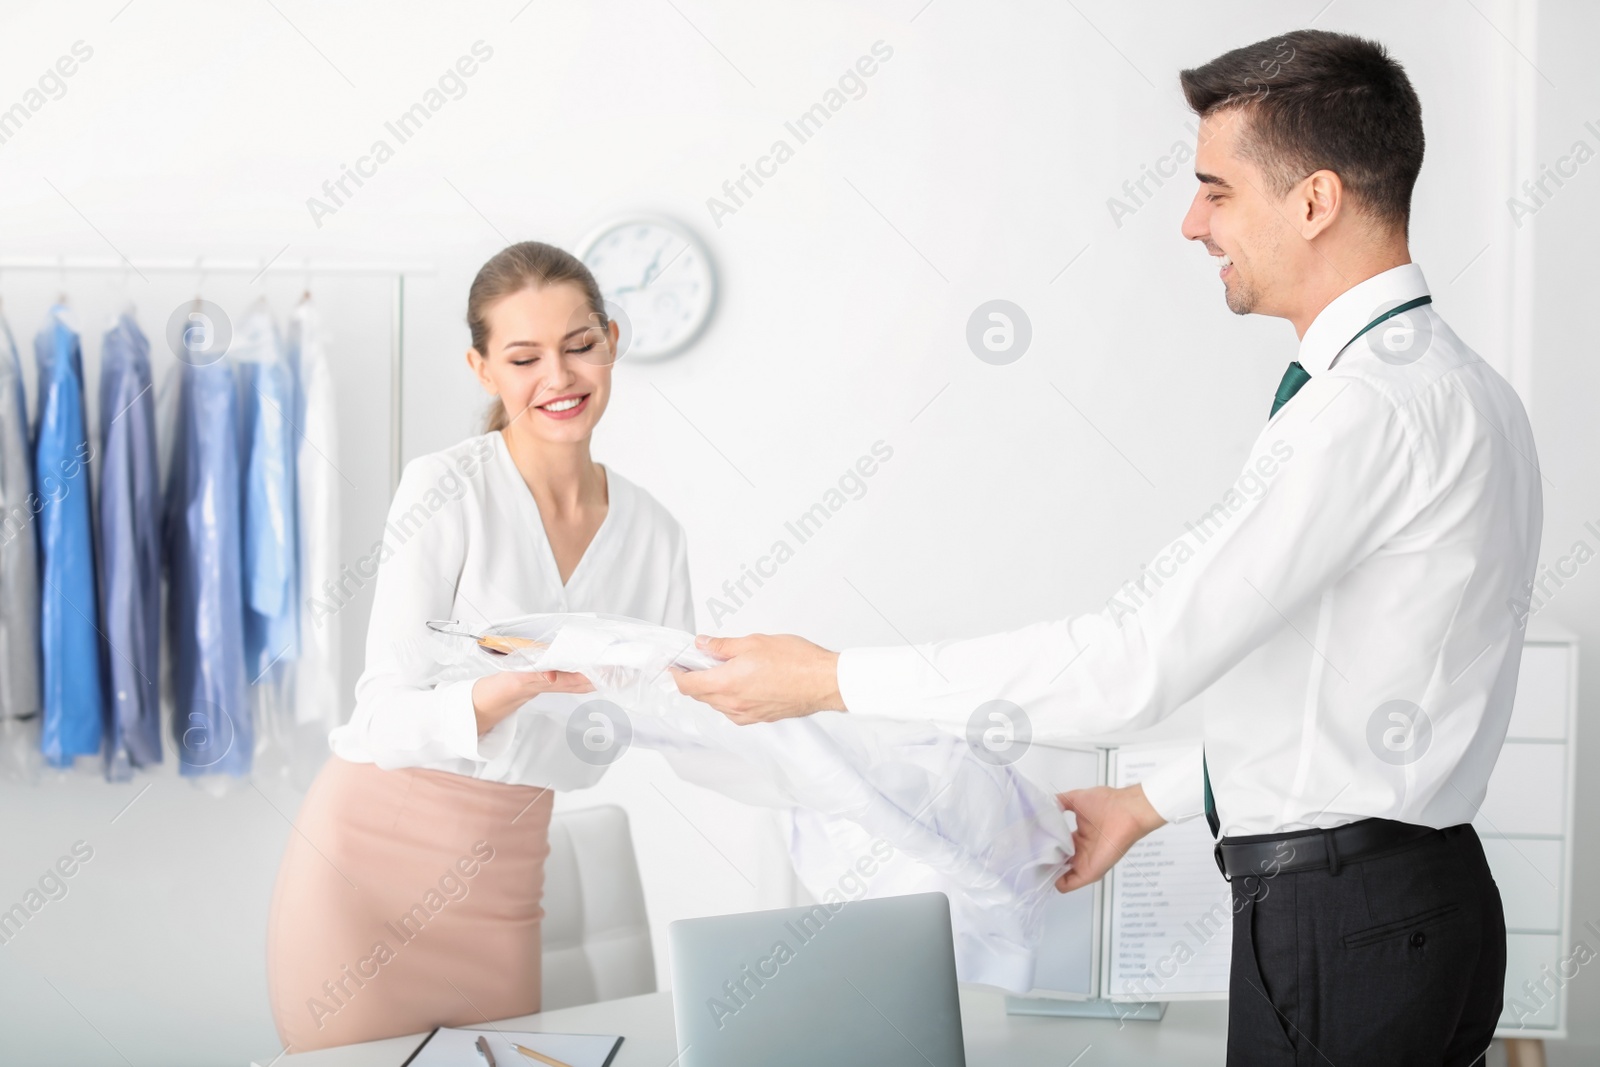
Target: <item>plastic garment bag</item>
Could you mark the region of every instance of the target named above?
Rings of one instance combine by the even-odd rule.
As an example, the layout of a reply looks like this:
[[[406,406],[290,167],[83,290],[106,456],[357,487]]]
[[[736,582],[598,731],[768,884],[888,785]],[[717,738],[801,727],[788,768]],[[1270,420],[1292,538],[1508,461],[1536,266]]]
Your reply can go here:
[[[338,726],[341,716],[338,676],[340,651],[338,620],[319,606],[339,579],[340,509],[338,427],[326,336],[315,306],[307,299],[292,314],[289,329],[289,352],[298,386],[297,403],[299,436],[296,462],[300,593],[298,597],[300,653],[295,680],[295,722],[301,725],[316,724],[323,732]],[[325,738],[318,760],[326,754]]]
[[[254,763],[257,770],[286,770],[292,757],[293,670],[299,655],[296,490],[295,385],[293,371],[264,298],[253,307],[237,330],[227,355],[236,362],[239,383],[243,477],[243,565],[246,663],[255,739]]]
[[[102,553],[103,629],[110,652],[106,662],[110,709],[105,771],[109,780],[128,780],[134,768],[160,763],[159,661],[161,548],[153,392],[148,340],[127,312],[116,321],[103,339],[100,379],[101,458],[98,520]]]
[[[41,594],[40,631],[43,659],[43,716],[40,747],[48,764],[68,767],[76,756],[101,752],[104,710],[89,467],[91,452],[85,424],[81,349],[78,334],[64,322],[65,308],[57,305],[35,339],[39,395],[39,415],[35,447],[35,484],[43,502],[40,516]]]
[[[295,382],[275,325],[265,306],[259,306],[241,323],[228,353],[237,363],[241,389],[241,412],[244,443],[244,526],[243,549],[246,619],[246,668],[254,682],[282,678],[298,655],[298,582],[296,572],[296,435],[290,420],[295,409]]]
[[[164,557],[168,578],[168,614],[174,709],[172,726],[181,775],[248,774],[253,756],[254,731],[247,696],[244,634],[239,435],[235,373],[225,360],[198,365],[205,357],[192,354],[173,370],[179,376],[165,504]]]
[[[680,776],[745,802],[802,810],[812,817],[795,823],[801,833],[844,820],[933,872],[951,900],[959,977],[1021,992],[1032,987],[1034,955],[1043,933],[1044,908],[1071,853],[1070,829],[1053,797],[1014,769],[980,759],[962,739],[927,723],[873,719],[839,712],[739,727],[710,707],[679,694],[668,670],[671,664],[697,669],[716,662],[693,647],[693,635],[627,618],[586,614],[540,614],[502,621],[486,634],[532,642],[508,654],[497,655],[456,637],[453,661],[468,670],[560,670],[581,672],[595,685],[595,699],[575,708],[567,725],[568,745],[615,744],[620,733],[629,744],[660,750]]]
[[[329,370],[319,320],[307,296],[291,315],[287,350],[280,347],[264,308],[251,316],[235,348],[246,376],[251,445],[247,468],[246,519],[246,587],[252,629],[249,650],[257,728],[256,774],[276,773],[308,787],[327,756],[328,733],[339,724],[337,622],[325,608],[324,583],[339,580],[338,546],[337,432]]]
[[[0,317],[0,772],[26,775],[37,734],[42,703],[39,628],[38,514],[40,503],[33,486],[33,453],[28,431],[28,415],[21,368],[10,326]]]

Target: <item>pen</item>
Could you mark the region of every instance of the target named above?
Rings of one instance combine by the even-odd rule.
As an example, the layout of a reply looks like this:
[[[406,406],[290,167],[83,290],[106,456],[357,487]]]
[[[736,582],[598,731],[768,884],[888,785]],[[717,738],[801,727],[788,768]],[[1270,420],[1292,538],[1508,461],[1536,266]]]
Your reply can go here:
[[[480,1036],[476,1039],[475,1046],[479,1053],[487,1063],[488,1067],[497,1067],[495,1059],[485,1037]]]
[[[538,1061],[551,1067],[572,1067],[563,1061],[550,1057],[519,1044],[513,1042],[513,1047],[523,1055]]]

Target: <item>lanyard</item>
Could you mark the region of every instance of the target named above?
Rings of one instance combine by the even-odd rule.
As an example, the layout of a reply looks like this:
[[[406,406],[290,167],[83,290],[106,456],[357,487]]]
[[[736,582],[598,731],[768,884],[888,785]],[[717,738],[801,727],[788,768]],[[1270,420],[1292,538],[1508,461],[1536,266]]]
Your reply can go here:
[[[1354,335],[1339,351],[1341,353],[1353,343],[1370,330],[1388,319],[1403,313],[1416,307],[1431,303],[1431,296],[1426,294],[1401,304],[1386,312],[1370,322]]]

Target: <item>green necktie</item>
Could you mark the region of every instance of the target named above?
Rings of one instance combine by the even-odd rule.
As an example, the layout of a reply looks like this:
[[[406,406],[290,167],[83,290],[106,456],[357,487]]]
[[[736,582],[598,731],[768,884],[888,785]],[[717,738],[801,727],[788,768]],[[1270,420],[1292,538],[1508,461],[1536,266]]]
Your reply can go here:
[[[1269,417],[1274,416],[1312,377],[1298,361],[1292,361],[1288,366],[1279,384]],[[1340,350],[1341,351],[1374,327],[1390,318],[1416,307],[1431,303],[1431,295],[1424,295],[1401,304],[1379,316],[1356,333]],[[1216,809],[1206,761],[1203,753],[1204,808],[1208,826],[1214,838],[1219,837],[1220,823]]]
[[[1204,798],[1205,815],[1209,829],[1215,839],[1219,836],[1220,824],[1214,801],[1207,765],[1203,754]]]
[[[1292,361],[1288,366],[1279,384],[1269,417],[1275,416],[1281,407],[1286,404],[1311,377],[1298,361]]]

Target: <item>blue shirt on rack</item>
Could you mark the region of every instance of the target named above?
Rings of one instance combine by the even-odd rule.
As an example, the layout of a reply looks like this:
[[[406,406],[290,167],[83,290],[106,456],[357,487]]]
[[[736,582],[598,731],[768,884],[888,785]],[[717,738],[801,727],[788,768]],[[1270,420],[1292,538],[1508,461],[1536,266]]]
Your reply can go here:
[[[35,339],[39,395],[39,424],[35,443],[36,489],[43,501],[40,515],[41,595],[40,631],[44,665],[44,699],[41,747],[46,760],[54,766],[68,766],[76,756],[100,752],[104,711],[89,468],[90,449],[85,426],[83,380],[79,335],[64,322],[65,308],[57,305]]]
[[[239,367],[245,449],[244,530],[243,550],[246,609],[246,664],[253,684],[281,677],[299,654],[296,482],[297,441],[291,420],[296,400],[295,380],[276,327],[265,308],[250,313],[236,334],[228,355]]]

